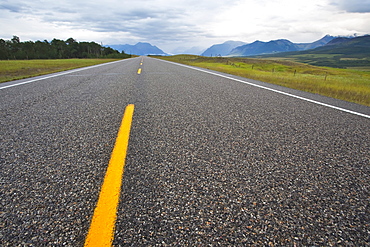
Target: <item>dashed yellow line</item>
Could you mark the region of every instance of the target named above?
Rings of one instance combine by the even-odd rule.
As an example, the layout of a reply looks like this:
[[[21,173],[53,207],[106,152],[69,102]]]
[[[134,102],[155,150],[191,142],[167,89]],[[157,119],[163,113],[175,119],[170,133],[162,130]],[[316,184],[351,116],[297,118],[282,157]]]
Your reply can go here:
[[[137,72],[137,74],[141,74],[142,70],[142,68],[139,68]],[[140,64],[141,67],[143,64],[143,59],[142,57]]]
[[[114,236],[114,231],[121,186],[125,163],[132,120],[134,109],[134,105],[131,104],[126,107],[122,122],[117,137],[114,148],[112,152],[110,160],[101,190],[96,208],[95,209],[88,234],[85,241],[85,247],[96,246],[111,246]]]

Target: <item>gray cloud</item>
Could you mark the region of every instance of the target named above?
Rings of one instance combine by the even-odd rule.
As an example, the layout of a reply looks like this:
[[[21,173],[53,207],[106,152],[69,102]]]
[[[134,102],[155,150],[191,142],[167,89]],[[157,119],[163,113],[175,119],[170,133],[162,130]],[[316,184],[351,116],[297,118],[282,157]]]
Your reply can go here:
[[[98,32],[108,32],[127,33],[134,37],[144,40],[154,40],[159,41],[184,39],[198,35],[205,35],[206,32],[194,21],[192,16],[194,12],[199,11],[205,8],[204,2],[195,8],[186,8],[182,5],[173,6],[159,5],[155,7],[151,5],[135,6],[137,5],[124,6],[119,4],[113,6],[108,4],[103,7],[93,3],[86,4],[77,11],[69,11],[68,2],[65,1],[63,6],[47,6],[48,14],[44,14],[47,12],[41,8],[38,14],[45,22],[54,23],[76,28],[92,30]],[[214,5],[212,8],[215,9]]]
[[[0,9],[7,10],[11,12],[18,13],[22,11],[22,7],[6,3],[2,3],[4,4],[0,4]]]
[[[13,1],[10,2],[10,1],[5,0],[4,2],[0,3],[0,9],[9,11],[14,13],[18,13],[27,12],[28,6],[27,4],[21,2]]]
[[[348,12],[359,13],[369,13],[370,11],[370,0],[340,0],[333,2],[333,4],[338,6],[339,8]]]
[[[162,49],[174,49],[178,46],[206,46],[232,39],[252,42],[257,39],[264,40],[298,37],[300,42],[313,41],[328,33],[334,35],[345,35],[353,33],[370,33],[370,28],[367,23],[369,17],[363,13],[370,12],[370,0],[304,0],[297,2],[293,0],[225,0],[221,1],[205,0],[111,0],[104,1],[90,0],[73,0],[51,1],[27,0],[0,0],[0,37],[6,39],[16,34],[23,39],[33,39],[68,38],[72,36],[77,40],[98,41],[107,44],[121,44],[141,41],[152,42],[156,45],[163,45]],[[352,13],[362,13],[357,15]]]

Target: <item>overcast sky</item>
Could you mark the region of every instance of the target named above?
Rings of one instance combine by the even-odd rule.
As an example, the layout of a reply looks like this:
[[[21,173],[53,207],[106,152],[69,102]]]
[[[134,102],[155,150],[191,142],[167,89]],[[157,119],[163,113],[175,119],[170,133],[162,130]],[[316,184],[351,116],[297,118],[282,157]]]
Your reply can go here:
[[[10,40],[14,34],[19,36],[22,41],[51,40],[55,38],[65,40],[71,37],[79,41],[93,41],[105,44],[134,44],[138,42],[149,42],[167,52],[172,52],[179,47],[189,48],[195,46],[206,48],[213,44],[222,43],[228,40],[251,42],[257,40],[266,41],[284,38],[296,42],[313,42],[327,34],[334,35],[370,34],[370,0],[219,0],[99,0],[61,0],[57,1],[43,0],[0,0],[0,38]]]

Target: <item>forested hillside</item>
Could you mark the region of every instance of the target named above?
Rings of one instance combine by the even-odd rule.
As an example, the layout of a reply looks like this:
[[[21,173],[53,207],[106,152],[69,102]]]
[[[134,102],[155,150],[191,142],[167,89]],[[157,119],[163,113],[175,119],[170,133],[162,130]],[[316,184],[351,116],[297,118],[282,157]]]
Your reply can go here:
[[[48,40],[32,42],[34,41],[29,41],[21,42],[19,37],[13,36],[12,40],[6,40],[0,39],[0,60],[19,59],[55,59],[78,58],[126,58],[130,56],[122,52],[122,53],[109,47],[104,47],[97,43],[93,42],[78,42],[72,38],[70,38],[65,41],[57,39],[53,39],[50,43]]]

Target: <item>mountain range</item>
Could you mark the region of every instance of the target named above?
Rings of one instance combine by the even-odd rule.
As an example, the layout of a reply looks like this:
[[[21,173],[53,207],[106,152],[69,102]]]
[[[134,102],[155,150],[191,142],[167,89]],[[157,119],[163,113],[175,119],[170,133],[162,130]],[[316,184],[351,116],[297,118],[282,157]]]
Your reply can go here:
[[[324,45],[336,38],[327,34],[326,36],[319,40],[312,43],[294,43],[290,41],[285,39],[273,40],[268,42],[256,41],[250,44],[246,44],[235,48],[226,56],[253,56],[265,54],[271,54],[283,52],[298,51],[313,49]]]
[[[199,48],[194,47],[185,52],[184,51],[180,54],[201,54],[201,56],[226,56],[231,57],[254,56],[264,55],[268,54],[272,55],[284,52],[290,52],[309,51],[315,49],[321,48],[325,50],[332,49],[335,45],[340,44],[344,45],[348,43],[349,47],[340,49],[345,49],[354,48],[361,52],[365,51],[358,44],[357,47],[352,45],[355,39],[360,37],[336,37],[328,35],[312,43],[294,43],[285,39],[274,40],[267,42],[257,41],[248,44],[241,41],[227,41],[221,44],[217,44],[213,45],[204,51],[203,53],[199,52]],[[159,48],[148,43],[140,42],[134,45],[110,45],[111,48],[121,51],[123,51],[128,54],[141,55],[162,55],[164,56],[169,55]],[[370,36],[362,36],[366,38]],[[179,49],[179,51],[183,49]]]
[[[246,45],[246,43],[241,41],[227,41],[221,44],[217,44],[213,45],[204,51],[201,55],[202,56],[209,56],[207,57],[216,56],[226,56],[235,48],[241,46]]]
[[[127,54],[142,55],[169,55],[160,49],[156,46],[154,46],[149,43],[141,42],[136,43],[138,44],[132,45],[127,44],[123,45],[109,45],[109,47],[110,47],[121,52],[123,51]]]
[[[366,68],[370,66],[370,35],[364,35],[366,36],[354,37],[339,37],[334,39],[325,45],[312,49],[300,51],[288,52],[263,55],[256,56],[262,58],[267,58],[276,57],[290,59],[297,62],[306,63],[317,66],[322,66],[342,68],[353,68],[358,67]]]
[[[348,56],[353,57],[370,58],[370,35],[364,35],[366,36],[354,37],[338,37],[332,40],[326,44],[322,46],[317,47],[313,49],[309,49],[301,51],[286,52],[277,54],[270,54],[259,56],[262,57],[276,57],[274,56],[284,57],[297,55],[316,54],[334,54]]]
[[[347,37],[339,37],[333,40],[324,46],[319,47],[313,50],[317,54],[321,54],[319,53],[326,54],[332,54],[355,55],[366,56],[368,59],[370,56],[370,35],[364,35],[366,36],[354,37],[349,38]],[[311,51],[305,51],[308,53]]]

